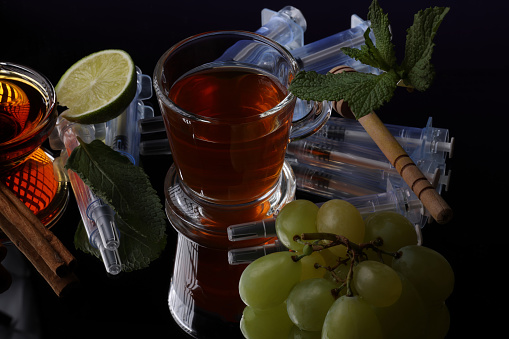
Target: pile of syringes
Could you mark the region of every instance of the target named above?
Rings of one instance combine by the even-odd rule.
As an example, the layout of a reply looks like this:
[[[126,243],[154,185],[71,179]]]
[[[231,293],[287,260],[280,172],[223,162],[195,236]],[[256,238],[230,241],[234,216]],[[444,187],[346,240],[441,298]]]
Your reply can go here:
[[[106,144],[126,157],[135,165],[139,165],[139,152],[140,134],[138,121],[143,118],[147,118],[154,115],[151,107],[144,105],[142,100],[146,100],[152,96],[152,86],[150,77],[141,73],[140,69],[136,66],[137,76],[137,90],[133,100],[124,112],[114,119],[102,124],[88,125],[70,122],[63,118],[59,117],[55,128],[50,138],[50,147],[61,152],[60,156],[54,160],[54,164],[59,172],[66,173],[76,198],[83,224],[91,245],[99,250],[103,262],[108,273],[114,275],[121,273],[122,265],[118,249],[121,240],[114,211],[112,207],[100,199],[81,179],[76,173],[70,170],[65,172],[63,167],[69,155],[79,144],[78,137],[84,142],[89,143],[96,139],[102,140]]]
[[[349,201],[365,215],[378,211],[395,211],[404,215],[415,225],[417,234],[429,219],[421,203],[360,124],[356,120],[332,117],[314,135],[289,143],[285,160],[291,165],[296,178],[297,190],[327,199],[339,198]],[[256,32],[274,40],[287,48],[297,60],[301,69],[324,74],[337,65],[348,65],[357,71],[379,74],[379,70],[368,67],[346,56],[339,49],[343,47],[360,48],[364,43],[364,33],[370,24],[353,14],[350,29],[309,44],[304,44],[303,34],[307,27],[301,11],[288,5],[277,13],[266,9],[262,11],[262,27]],[[444,161],[452,154],[454,139],[450,139],[448,129],[434,128],[430,117],[426,126],[421,128],[392,125],[386,125],[412,159],[440,193],[443,187],[447,190],[449,178]],[[164,124],[160,116],[140,120],[140,134],[152,137],[140,142],[140,155],[172,154],[165,134]],[[228,230],[229,240],[236,241],[248,239],[276,237],[274,217],[272,217],[265,220],[230,226]],[[247,263],[271,251],[285,250],[277,240],[274,244],[231,250],[228,256],[231,264]],[[298,120],[313,103],[298,100],[293,120]]]

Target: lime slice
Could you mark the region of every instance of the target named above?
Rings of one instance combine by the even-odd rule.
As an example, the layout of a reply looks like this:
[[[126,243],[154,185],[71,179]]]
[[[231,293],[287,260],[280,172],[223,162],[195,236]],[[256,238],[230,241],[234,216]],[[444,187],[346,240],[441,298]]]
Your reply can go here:
[[[61,115],[68,120],[84,124],[93,124],[105,122],[114,118],[121,114],[133,100],[136,93],[137,83],[135,64],[129,54],[124,51],[115,49],[109,49],[90,54],[77,62],[66,71],[57,84],[55,88],[59,105],[68,107]]]

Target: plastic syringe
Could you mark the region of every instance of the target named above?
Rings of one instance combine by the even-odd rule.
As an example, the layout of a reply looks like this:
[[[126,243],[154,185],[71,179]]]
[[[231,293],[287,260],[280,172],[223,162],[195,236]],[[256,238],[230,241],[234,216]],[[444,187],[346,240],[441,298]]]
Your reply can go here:
[[[115,213],[112,209],[93,193],[91,189],[87,186],[75,172],[69,170],[68,173],[69,180],[73,189],[82,219],[86,231],[91,245],[99,249],[107,272],[111,274],[118,274],[121,269],[121,264],[117,249],[119,245],[119,236],[117,230],[115,218]],[[60,163],[65,161],[66,157],[79,145],[78,135],[83,141],[88,143],[95,139],[93,126],[73,123],[59,117],[55,129],[64,147],[60,159]],[[55,134],[52,134],[52,148],[57,149],[55,145],[58,145]]]
[[[153,117],[153,111],[151,107],[144,105],[143,100],[149,99],[152,95],[152,88],[151,77],[142,73],[140,69],[136,66],[137,78],[137,90],[133,100],[123,113],[116,118],[106,122],[105,140],[105,144],[128,158],[135,165],[139,165],[139,161],[140,133],[138,121],[145,118],[149,119]]]
[[[380,74],[380,70],[363,64],[356,60],[349,57],[340,50],[345,47],[358,48],[365,44],[364,34],[369,26],[369,22],[362,19],[355,14],[351,16],[351,28],[346,30],[316,41],[295,49],[291,51],[292,55],[296,58],[301,70],[310,71],[315,71],[321,74],[325,74],[335,67],[341,65],[345,65],[351,67],[357,71],[367,73]],[[374,36],[370,35],[374,43]]]
[[[274,252],[289,251],[279,240],[275,240],[274,242],[256,246],[245,247],[245,248],[232,249],[228,251],[228,261],[230,265],[248,264],[256,259]]]
[[[301,162],[297,159],[287,155],[286,160],[291,166],[295,176],[297,188],[300,191],[312,194],[323,198],[334,199],[334,198],[345,199],[366,195],[382,193],[386,191],[389,183],[394,187],[401,188],[409,187],[399,174],[388,172],[381,170],[363,170],[358,167],[347,164],[331,169],[313,165],[305,162]],[[442,176],[442,171],[437,168],[433,176],[430,176],[429,181],[434,183],[435,187],[439,190],[440,179],[445,180]]]
[[[298,163],[311,165],[335,173],[345,179],[359,182],[358,186],[367,187],[372,183],[377,186],[388,178],[401,182],[400,176],[396,170],[387,159],[385,155],[377,148],[366,147],[351,143],[312,136],[311,137],[293,142],[288,145],[287,152],[287,158],[292,159]],[[421,154],[417,152],[410,155],[413,160],[429,181],[432,181],[438,171],[440,174],[438,190],[441,191],[442,185],[447,189],[449,177],[445,172],[445,160],[423,159],[419,158]]]
[[[421,158],[433,160],[441,160],[447,157],[451,158],[454,146],[454,138],[450,138],[448,129],[432,127],[432,117],[429,117],[425,128],[420,128],[389,124],[384,124],[387,128],[407,153],[419,153]],[[331,140],[344,142],[374,148],[379,148],[373,140],[357,120],[344,118],[334,117],[329,120],[314,136],[318,138],[325,138]]]
[[[307,23],[301,11],[292,6],[287,6],[277,12],[266,9],[262,10],[262,26],[254,32],[272,40],[289,50],[302,47],[304,42],[304,33],[307,27]],[[246,63],[262,65],[266,63],[274,63],[274,53],[267,45],[258,43],[254,40],[247,39],[245,40],[240,40],[227,49],[220,57],[214,60],[211,64],[220,64],[224,62]]]
[[[75,172],[69,171],[68,174],[71,185],[75,194],[82,217],[83,224],[88,236],[90,244],[99,250],[105,268],[108,273],[114,275],[120,273],[121,269],[121,261],[117,247],[112,247],[106,248],[104,243],[105,229],[117,230],[113,224],[111,228],[104,227],[104,223],[99,220],[101,216],[110,220],[114,220],[114,215],[109,214],[112,212],[111,208],[103,203],[93,195],[88,186],[84,184],[80,177]],[[90,209],[94,212],[91,213],[99,216],[94,220],[81,211]],[[94,199],[97,199],[88,205],[87,202]],[[118,234],[116,239],[118,247]],[[93,207],[94,203],[98,206]]]
[[[355,14],[351,16],[351,28],[332,35],[308,44],[304,44],[304,39],[303,35],[307,28],[307,24],[301,11],[292,6],[288,6],[276,13],[265,8],[262,12],[262,27],[255,32],[273,40],[286,47],[296,59],[301,70],[314,71],[324,74],[336,66],[341,65],[347,65],[359,72],[366,72],[380,74],[379,70],[363,64],[356,60],[349,57],[342,52],[341,48],[345,47],[358,48],[365,44],[364,33],[369,26],[369,22],[362,19]],[[372,34],[370,39],[375,40]]]
[[[376,212],[387,211],[394,211],[403,215],[419,228],[423,227],[427,221],[422,204],[409,188],[390,188],[388,191],[383,193],[368,195],[345,199],[357,208],[363,217]],[[275,223],[276,217],[272,217],[261,220],[232,225],[227,228],[228,237],[230,241],[236,241],[252,239],[276,237]]]

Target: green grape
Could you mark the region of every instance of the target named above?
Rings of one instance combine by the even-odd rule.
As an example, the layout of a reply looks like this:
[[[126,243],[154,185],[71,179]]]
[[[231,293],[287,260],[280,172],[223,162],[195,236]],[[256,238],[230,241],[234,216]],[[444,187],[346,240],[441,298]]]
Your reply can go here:
[[[448,308],[444,302],[436,307],[432,308],[429,313],[428,323],[426,327],[427,329],[426,335],[423,337],[426,339],[441,339],[445,337],[449,329],[450,323],[450,314]]]
[[[365,227],[363,219],[359,211],[350,203],[344,200],[337,199],[333,199],[324,203],[318,210],[316,222],[317,231],[323,233],[331,233],[344,236],[345,237],[352,242],[359,243],[364,239]],[[338,256],[345,257],[346,253],[346,247],[341,245],[328,248],[329,251]]]
[[[414,245],[410,245],[404,247],[399,250],[402,254],[400,258],[394,258],[392,262],[392,267],[406,277],[416,288],[424,302],[428,305],[436,305],[440,304],[447,299],[452,292],[454,287],[454,273],[448,261],[439,253],[427,247]]]
[[[248,265],[241,275],[239,283],[239,293],[243,302],[247,305],[257,309],[263,309],[273,307],[281,303],[285,300],[295,284],[299,282],[301,277],[302,265],[300,261],[294,262],[292,257],[294,253],[286,251],[284,252],[274,252],[259,258]]]
[[[387,307],[375,307],[373,308],[380,322],[385,338],[398,339],[423,339],[426,332],[426,328],[427,310],[420,296],[413,285],[405,277],[400,274],[402,285],[402,290],[401,295],[395,303]]]
[[[377,307],[386,307],[395,303],[401,295],[402,289],[402,282],[397,272],[390,267],[378,261],[367,260],[361,262],[354,267],[353,276],[353,284],[358,294],[369,303]]]
[[[332,291],[337,285],[323,278],[316,278],[302,281],[295,286],[290,293],[287,299],[287,308],[288,314],[293,323],[301,329],[308,331],[320,331],[322,327],[326,315],[329,309],[335,301]]]
[[[289,334],[288,339],[321,339],[321,331],[306,331],[299,328],[295,325],[293,325],[291,329]]]
[[[304,245],[296,242],[292,239],[295,235],[299,235],[303,233],[313,233],[317,232],[316,225],[316,216],[319,208],[316,204],[308,200],[294,200],[284,206],[277,216],[275,224],[276,231],[279,241],[286,247],[295,251],[302,251]]]
[[[319,278],[323,277],[326,272],[325,268],[319,267],[321,268],[314,268],[316,263],[322,266],[325,266],[325,260],[319,251],[315,251],[310,255],[306,256],[300,259],[302,263],[301,281],[304,280],[314,278]]]
[[[274,307],[261,310],[254,309],[248,306],[245,307],[240,323],[240,329],[245,338],[250,339],[277,339],[286,338],[289,334],[293,324],[288,316],[286,309],[286,304],[284,302]]]
[[[379,321],[372,308],[366,301],[357,296],[352,297],[342,296],[334,302],[326,316],[322,330],[322,339],[379,339],[383,338],[382,330]]]
[[[365,230],[364,242],[368,242],[374,240],[379,237],[383,239],[383,245],[378,247],[381,249],[390,252],[395,252],[401,248],[408,245],[417,245],[418,241],[417,233],[413,225],[406,217],[399,213],[391,211],[376,212],[365,219]],[[370,260],[378,260],[378,256],[376,252],[371,250],[366,251],[366,252]],[[385,255],[381,255],[385,263],[390,265],[392,261],[392,257]]]

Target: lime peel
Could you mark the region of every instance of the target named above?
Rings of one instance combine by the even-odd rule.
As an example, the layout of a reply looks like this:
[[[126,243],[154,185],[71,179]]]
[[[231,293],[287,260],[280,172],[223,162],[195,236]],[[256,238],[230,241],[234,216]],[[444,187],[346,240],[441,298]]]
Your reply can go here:
[[[59,105],[67,108],[61,115],[68,120],[84,124],[93,124],[105,122],[115,118],[126,109],[135,97],[137,86],[137,77],[135,64],[127,52],[117,49],[108,49],[93,53],[79,60],[66,71],[57,84],[55,88]]]

